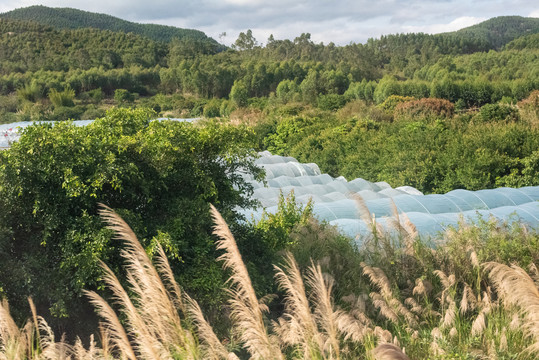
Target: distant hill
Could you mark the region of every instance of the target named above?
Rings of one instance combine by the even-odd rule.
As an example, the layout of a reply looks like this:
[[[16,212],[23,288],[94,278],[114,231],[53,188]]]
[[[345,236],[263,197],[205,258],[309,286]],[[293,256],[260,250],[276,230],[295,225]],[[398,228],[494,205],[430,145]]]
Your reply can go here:
[[[50,26],[56,29],[66,29],[95,28],[103,30],[120,31],[128,33],[131,32],[135,34],[147,37],[153,40],[168,42],[175,38],[189,38],[197,40],[205,40],[217,44],[215,40],[207,36],[201,31],[190,29],[183,29],[171,26],[135,23],[105,14],[94,13],[71,8],[52,8],[38,5],[24,8],[16,9],[12,11],[0,14],[0,18],[5,18],[17,20],[33,21],[41,24]]]
[[[479,42],[486,42],[495,49],[500,49],[509,42],[520,37],[532,34],[539,33],[539,18],[534,18],[515,16],[501,16],[493,18],[472,26],[453,32],[439,35],[453,35],[466,38]]]

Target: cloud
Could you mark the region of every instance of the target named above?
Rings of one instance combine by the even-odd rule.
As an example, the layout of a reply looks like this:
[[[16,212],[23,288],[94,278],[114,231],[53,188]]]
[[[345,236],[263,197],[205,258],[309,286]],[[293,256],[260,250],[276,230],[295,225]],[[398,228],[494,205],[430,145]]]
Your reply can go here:
[[[488,18],[480,17],[463,16],[455,19],[449,23],[433,24],[417,26],[402,26],[408,32],[420,32],[432,34],[455,31],[460,29],[474,25],[486,20]]]
[[[528,14],[528,18],[529,17],[539,18],[539,9],[537,9],[532,11]]]

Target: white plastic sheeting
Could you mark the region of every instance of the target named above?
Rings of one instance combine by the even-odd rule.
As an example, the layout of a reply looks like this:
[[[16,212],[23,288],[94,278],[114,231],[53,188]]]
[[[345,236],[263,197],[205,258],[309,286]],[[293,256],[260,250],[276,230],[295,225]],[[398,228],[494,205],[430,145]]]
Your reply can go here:
[[[297,202],[305,204],[312,198],[315,216],[337,226],[342,232],[352,237],[359,235],[367,235],[371,228],[361,218],[354,194],[361,196],[364,204],[382,227],[388,218],[393,216],[395,206],[399,213],[405,213],[421,235],[435,235],[449,226],[455,226],[461,221],[476,222],[479,218],[488,219],[492,217],[502,221],[518,220],[530,227],[539,227],[539,187],[526,187],[518,189],[508,188],[475,191],[455,190],[445,194],[424,195],[414,187],[406,186],[393,189],[385,182],[372,183],[362,179],[347,180],[342,177],[333,178],[327,174],[322,174],[316,164],[305,164],[297,162],[294,158],[273,155],[264,151],[255,163],[266,170],[266,186],[261,182],[253,181],[247,174],[244,178],[254,186],[254,197],[263,205],[256,209],[245,209],[241,211],[249,218],[261,219],[264,209],[269,213],[276,212],[280,193],[286,196],[293,190]]]
[[[20,136],[19,131],[24,128],[34,124],[49,123],[53,124],[57,121],[40,121],[36,122],[26,121],[24,122],[20,122],[5,124],[0,124],[0,149],[9,148],[11,143],[18,140]],[[165,118],[158,118],[157,121],[168,120],[186,122],[194,122],[200,118],[173,119]],[[77,126],[85,126],[89,124],[95,120],[76,120],[71,122]]]

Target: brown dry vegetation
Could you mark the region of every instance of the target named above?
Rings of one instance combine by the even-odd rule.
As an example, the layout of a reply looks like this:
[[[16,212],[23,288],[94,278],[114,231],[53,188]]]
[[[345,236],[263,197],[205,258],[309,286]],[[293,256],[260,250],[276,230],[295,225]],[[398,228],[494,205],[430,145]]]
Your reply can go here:
[[[183,292],[175,280],[164,252],[160,246],[151,260],[128,225],[111,210],[105,207],[101,214],[122,241],[128,287],[124,287],[109,268],[103,263],[104,281],[113,296],[107,301],[93,291],[86,293],[102,319],[99,341],[90,340],[85,348],[79,339],[73,346],[55,338],[46,321],[34,313],[24,326],[18,327],[10,316],[8,303],[4,300],[0,307],[0,359],[235,359],[242,358],[265,359],[438,359],[512,358],[533,359],[539,350],[539,275],[534,263],[537,259],[537,249],[531,251],[529,274],[521,266],[503,264],[512,261],[501,252],[494,259],[488,251],[491,240],[482,238],[487,233],[496,241],[509,236],[509,230],[488,221],[480,227],[464,226],[448,232],[445,239],[447,245],[432,249],[421,244],[413,227],[403,214],[394,213],[392,223],[399,236],[391,237],[372,220],[373,233],[365,241],[369,255],[361,265],[362,278],[358,278],[354,293],[334,300],[335,288],[344,277],[335,263],[336,277],[324,270],[334,259],[333,255],[321,262],[311,262],[303,274],[292,253],[284,254],[282,263],[275,267],[276,281],[282,292],[282,311],[278,317],[268,312],[267,299],[257,297],[233,235],[218,211],[212,207],[218,249],[222,250],[221,262],[230,273],[229,288],[230,300],[222,309],[230,314],[232,326],[226,339],[218,336],[206,319],[198,303]],[[310,223],[311,232],[302,229],[299,233],[313,243],[331,240],[312,237],[328,231],[322,224]],[[534,235],[521,231],[517,240],[524,247],[533,244]]]

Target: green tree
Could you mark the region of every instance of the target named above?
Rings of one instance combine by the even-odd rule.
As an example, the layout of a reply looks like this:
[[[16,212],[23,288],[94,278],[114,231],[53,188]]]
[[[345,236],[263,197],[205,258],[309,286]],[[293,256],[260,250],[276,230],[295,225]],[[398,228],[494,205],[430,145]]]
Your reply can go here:
[[[239,80],[235,81],[231,89],[230,94],[230,100],[231,100],[239,107],[246,107],[248,103],[248,92],[247,88],[242,80]]]
[[[251,50],[258,45],[258,44],[257,40],[253,37],[252,30],[248,29],[246,33],[242,32],[241,31],[239,35],[233,46],[235,48],[239,50]]]
[[[218,302],[224,276],[215,260],[208,203],[214,203],[230,221],[236,218],[234,207],[248,205],[249,188],[238,173],[240,169],[257,176],[258,172],[250,160],[252,154],[249,132],[242,128],[209,123],[204,127],[171,121],[149,121],[155,115],[149,110],[113,109],[104,117],[85,127],[78,127],[68,122],[30,126],[24,130],[21,139],[8,150],[0,152],[0,222],[0,263],[4,266],[0,276],[0,285],[14,309],[26,309],[26,296],[32,296],[41,314],[56,316],[56,325],[71,329],[91,326],[82,310],[87,302],[81,298],[82,290],[96,288],[101,274],[98,259],[102,259],[114,268],[119,266],[118,246],[97,215],[99,203],[107,204],[123,216],[131,225],[151,254],[157,241],[166,248],[178,277],[190,293],[210,305]],[[63,321],[58,320],[69,315],[73,317]]]

